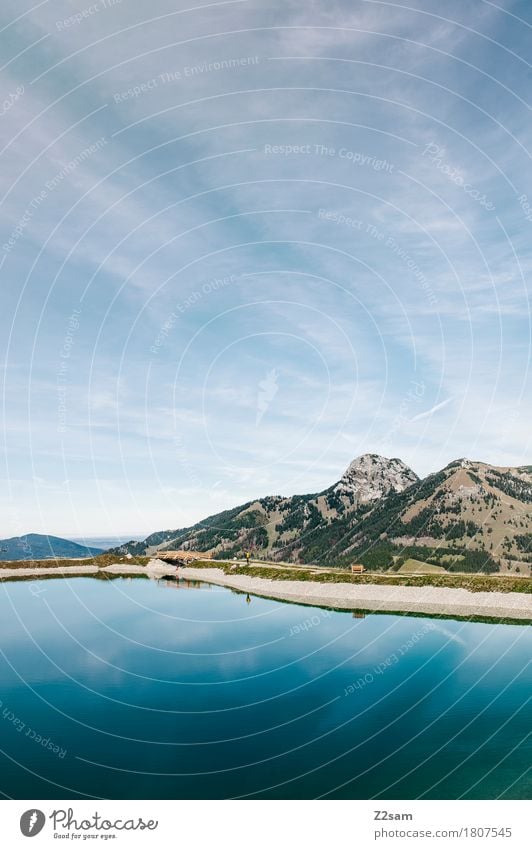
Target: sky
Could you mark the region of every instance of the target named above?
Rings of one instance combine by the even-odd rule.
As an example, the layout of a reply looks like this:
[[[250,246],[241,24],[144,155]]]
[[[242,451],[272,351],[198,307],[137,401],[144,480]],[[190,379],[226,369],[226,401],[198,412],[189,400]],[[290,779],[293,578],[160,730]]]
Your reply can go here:
[[[531,65],[532,10],[528,2],[381,2],[377,0],[227,0],[223,2],[88,0],[4,0],[1,13],[0,242],[3,432],[0,536],[37,532],[68,536],[133,535],[186,526],[208,515],[264,495],[320,491],[336,481],[353,458],[368,451],[402,459],[423,476],[462,456],[502,465],[531,464],[530,275],[532,266]]]

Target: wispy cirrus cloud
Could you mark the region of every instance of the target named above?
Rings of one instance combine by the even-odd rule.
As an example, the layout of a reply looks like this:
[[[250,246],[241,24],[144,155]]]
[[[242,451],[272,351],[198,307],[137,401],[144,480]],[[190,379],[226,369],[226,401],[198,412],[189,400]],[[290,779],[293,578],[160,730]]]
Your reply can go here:
[[[1,248],[20,229],[3,260],[2,337],[9,342],[4,393],[10,417],[4,444],[5,479],[28,481],[23,502],[52,531],[82,530],[86,515],[94,532],[104,515],[117,532],[143,527],[173,526],[205,514],[203,491],[213,492],[208,512],[265,491],[318,490],[337,478],[356,451],[377,450],[391,431],[393,451],[422,474],[470,452],[493,462],[522,462],[529,448],[530,272],[532,261],[526,199],[532,197],[527,139],[529,116],[526,33],[517,19],[492,4],[428,3],[418,10],[378,2],[284,3],[234,2],[176,6],[160,0],[148,10],[137,5],[97,3],[86,17],[65,0],[23,12],[11,1],[3,5],[7,57],[1,90],[24,89],[2,117]],[[53,480],[59,455],[62,480],[74,481],[69,519],[55,519],[34,479]],[[64,370],[61,354],[72,308],[82,310]],[[424,385],[423,407],[401,414],[412,382]],[[107,484],[84,494],[87,464]],[[119,489],[127,490],[128,511],[116,505]],[[67,432],[56,429],[62,403]],[[84,153],[101,137],[106,142],[91,154]],[[66,178],[47,188],[67,168]],[[519,2],[511,12],[528,13]]]

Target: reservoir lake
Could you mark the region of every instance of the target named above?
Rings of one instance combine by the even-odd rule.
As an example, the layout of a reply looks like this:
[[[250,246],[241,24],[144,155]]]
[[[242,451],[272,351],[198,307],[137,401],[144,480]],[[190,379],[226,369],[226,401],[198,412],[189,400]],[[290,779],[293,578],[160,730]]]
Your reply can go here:
[[[129,799],[318,798],[371,799],[532,799],[532,628],[526,625],[473,622],[420,616],[339,612],[266,599],[199,582],[137,578],[78,578],[0,582],[0,790],[6,799],[107,798]]]

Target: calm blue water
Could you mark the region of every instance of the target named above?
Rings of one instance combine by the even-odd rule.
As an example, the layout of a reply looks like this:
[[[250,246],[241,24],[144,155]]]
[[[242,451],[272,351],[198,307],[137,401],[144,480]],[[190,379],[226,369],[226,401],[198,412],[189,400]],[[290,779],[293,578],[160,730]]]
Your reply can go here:
[[[0,791],[13,798],[103,797],[108,798],[321,798],[532,798],[532,628],[377,614],[365,618],[242,595],[202,584],[191,587],[141,579],[79,579],[0,583]]]

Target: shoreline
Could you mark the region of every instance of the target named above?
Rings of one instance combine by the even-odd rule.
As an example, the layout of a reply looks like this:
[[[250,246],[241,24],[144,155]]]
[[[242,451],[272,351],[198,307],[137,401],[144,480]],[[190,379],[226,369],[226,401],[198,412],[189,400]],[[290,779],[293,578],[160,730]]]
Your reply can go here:
[[[170,574],[173,567],[158,560],[153,560],[146,566],[135,564],[113,564],[101,567],[89,564],[77,566],[55,567],[38,567],[4,568],[0,569],[0,580],[21,577],[55,576],[60,577],[72,575],[85,576],[93,576],[99,574],[134,575],[143,575],[155,577],[161,577],[165,574]]]
[[[466,617],[480,617],[532,622],[532,596],[526,593],[472,592],[462,588],[394,586],[386,586],[373,584],[325,583],[306,581],[280,581],[243,575],[227,575],[221,569],[209,568],[180,567],[178,576],[186,579],[203,581],[232,589],[281,601],[342,610],[421,614]]]
[[[532,595],[527,593],[503,592],[472,592],[466,589],[430,586],[419,587],[395,585],[362,584],[297,580],[278,580],[239,574],[231,575],[216,567],[180,566],[177,574],[179,578],[201,581],[239,591],[280,601],[339,610],[422,615],[510,620],[522,623],[532,622]],[[157,579],[167,576],[176,578],[175,567],[155,558],[146,565],[118,563],[100,567],[90,564],[60,567],[0,568],[0,581],[19,578],[86,576],[93,577],[97,575],[140,576]]]

